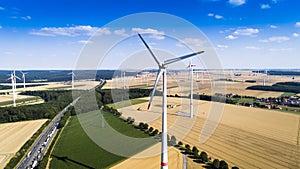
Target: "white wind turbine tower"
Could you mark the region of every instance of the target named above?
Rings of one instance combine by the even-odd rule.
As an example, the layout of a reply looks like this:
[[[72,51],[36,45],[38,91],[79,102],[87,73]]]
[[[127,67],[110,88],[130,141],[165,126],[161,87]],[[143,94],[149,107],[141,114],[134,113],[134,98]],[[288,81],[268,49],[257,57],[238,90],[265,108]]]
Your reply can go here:
[[[26,87],[26,82],[25,75],[28,74],[27,72],[25,73],[21,71],[20,72],[22,73],[23,85],[24,90]]]
[[[74,72],[72,70],[72,72],[67,74],[72,75],[72,90],[76,89],[75,88],[74,81],[76,76]]]
[[[125,80],[126,76],[126,72],[124,70],[123,75],[123,88],[126,89],[127,88],[126,83],[126,78]]]
[[[166,95],[167,91],[167,70],[166,70],[168,65],[185,59],[199,54],[203,53],[204,51],[197,52],[175,58],[166,60],[162,63],[159,61],[152,51],[148,45],[144,40],[140,34],[138,34],[138,35],[146,47],[157,64],[159,68],[159,72],[158,72],[153,90],[150,99],[148,107],[148,111],[149,109],[152,101],[159,81],[161,76],[163,76],[163,88],[162,107],[162,133],[161,137],[162,141],[161,152],[161,169],[168,169],[168,159],[167,140],[167,99]]]
[[[266,78],[268,78],[268,73],[267,69],[265,69],[265,73],[266,75],[264,77],[263,82],[263,86],[267,85],[266,84]]]
[[[193,118],[193,67],[197,66],[196,65],[191,63],[191,61],[188,67],[190,70],[190,118]]]
[[[11,77],[7,80],[11,79],[12,84],[13,98],[13,107],[16,107],[16,79],[17,77],[20,81],[21,79],[17,76],[15,74],[15,70],[11,73]]]

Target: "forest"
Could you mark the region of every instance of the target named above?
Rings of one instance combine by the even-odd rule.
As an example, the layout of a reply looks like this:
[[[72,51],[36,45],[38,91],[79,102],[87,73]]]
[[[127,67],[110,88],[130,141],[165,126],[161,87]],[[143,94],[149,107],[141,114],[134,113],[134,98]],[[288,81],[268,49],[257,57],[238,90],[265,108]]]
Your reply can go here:
[[[72,91],[27,91],[20,94],[27,95],[38,96],[42,98],[45,102],[45,103],[38,104],[32,105],[27,105],[15,107],[1,107],[0,110],[0,123],[11,122],[40,119],[45,118],[51,119],[60,111],[70,103],[73,101],[72,95]]]

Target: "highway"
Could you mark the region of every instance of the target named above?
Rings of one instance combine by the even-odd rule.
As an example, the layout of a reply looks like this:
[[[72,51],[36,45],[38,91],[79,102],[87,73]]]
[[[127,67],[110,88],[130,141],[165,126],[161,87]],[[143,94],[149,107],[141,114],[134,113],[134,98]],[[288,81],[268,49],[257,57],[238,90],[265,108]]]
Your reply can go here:
[[[46,152],[46,151],[57,131],[57,127],[59,123],[59,122],[64,115],[65,113],[70,107],[75,105],[80,98],[82,96],[80,96],[77,98],[71,103],[62,110],[51,122],[41,135],[38,140],[39,141],[36,141],[32,147],[29,152],[17,168],[18,169],[28,169],[35,168],[37,167],[39,162],[43,157]],[[100,80],[100,84],[93,88],[88,91],[90,92],[94,89],[105,84],[105,80]]]
[[[57,127],[61,118],[70,107],[76,104],[80,97],[79,97],[76,99],[62,110],[51,122],[41,135],[38,140],[38,141],[34,143],[34,144],[29,152],[17,168],[17,169],[34,168],[38,165],[38,163],[42,158],[51,142],[53,138],[57,131]]]

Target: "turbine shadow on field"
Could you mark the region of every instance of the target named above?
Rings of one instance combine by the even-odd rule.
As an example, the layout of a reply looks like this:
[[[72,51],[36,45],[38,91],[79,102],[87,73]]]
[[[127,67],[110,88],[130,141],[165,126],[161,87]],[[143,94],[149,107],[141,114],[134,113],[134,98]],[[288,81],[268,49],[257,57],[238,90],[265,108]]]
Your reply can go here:
[[[66,156],[58,157],[60,156],[52,155],[54,157],[59,160],[60,160],[64,162],[68,162],[69,161],[81,166],[85,168],[92,169],[96,169],[92,167],[77,161],[71,159]]]

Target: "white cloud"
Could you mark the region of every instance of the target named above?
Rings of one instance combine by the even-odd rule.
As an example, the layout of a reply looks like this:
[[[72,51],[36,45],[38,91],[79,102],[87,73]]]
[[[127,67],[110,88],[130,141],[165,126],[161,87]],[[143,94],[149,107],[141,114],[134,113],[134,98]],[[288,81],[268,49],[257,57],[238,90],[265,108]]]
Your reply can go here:
[[[279,43],[290,40],[290,38],[286,36],[274,36],[272,37],[267,38],[269,39],[260,40],[260,42],[265,42],[263,43],[272,42],[278,42]]]
[[[242,5],[246,3],[246,0],[229,0],[229,2],[231,5],[238,6]]]
[[[215,18],[218,19],[222,19],[224,17],[220,15],[215,15]]]
[[[270,28],[274,29],[279,28],[275,25],[270,25]]]
[[[126,30],[124,28],[122,29],[116,30],[115,29],[114,34],[122,36],[128,36],[128,34],[126,34]]]
[[[155,34],[159,34],[163,35],[164,33],[164,32],[156,30],[157,29],[147,28],[146,29],[140,28],[132,28],[132,31],[138,33],[146,33]]]
[[[300,35],[300,34],[296,33],[293,33],[293,37],[299,37]]]
[[[21,17],[21,19],[25,20],[25,21],[33,19],[30,17],[32,16],[23,16],[25,17]]]
[[[209,13],[208,15],[209,17],[213,17],[215,15],[213,13]]]
[[[300,22],[296,22],[295,26],[298,27],[300,27]]]
[[[159,31],[155,29],[149,28],[144,29],[142,28],[132,28],[131,30],[136,33],[142,33],[140,34],[145,33],[147,33],[152,34],[148,37],[159,40],[163,40],[164,38],[164,36],[162,35],[166,34],[162,31]]]
[[[275,37],[270,37],[269,40],[271,42],[281,42],[290,40],[290,38],[285,36],[273,36]]]
[[[0,7],[0,11],[3,10],[5,10],[5,8],[1,6]]]
[[[254,46],[247,46],[244,48],[248,49],[253,50],[259,50],[261,48]]]
[[[195,38],[186,38],[182,40],[184,41],[183,42],[187,44],[188,45],[197,46],[201,46],[203,43],[204,42],[199,39]]]
[[[226,45],[217,45],[217,47],[223,49],[227,49],[229,47]]]
[[[231,35],[229,35],[225,37],[226,39],[231,40],[237,39],[238,37]]]
[[[248,36],[253,35],[259,33],[259,31],[260,30],[251,28],[247,28],[245,29],[238,29],[233,33],[236,35],[241,35]]]
[[[31,16],[23,16],[20,18],[26,21],[31,20]]]
[[[261,7],[261,9],[268,9],[272,7],[268,4],[263,4],[259,7]]]
[[[79,40],[78,43],[83,44],[89,44],[94,43],[92,41],[88,40]]]
[[[94,27],[87,25],[83,25],[81,26],[63,27],[46,27],[42,28],[39,30],[35,30],[29,33],[29,34],[43,36],[67,36],[71,37],[80,36],[90,36],[95,34],[96,35],[106,35],[111,34],[110,30],[108,28],[104,28]]]
[[[220,15],[211,13],[208,13],[209,18],[210,17],[214,17],[216,19],[223,19],[224,17]]]

